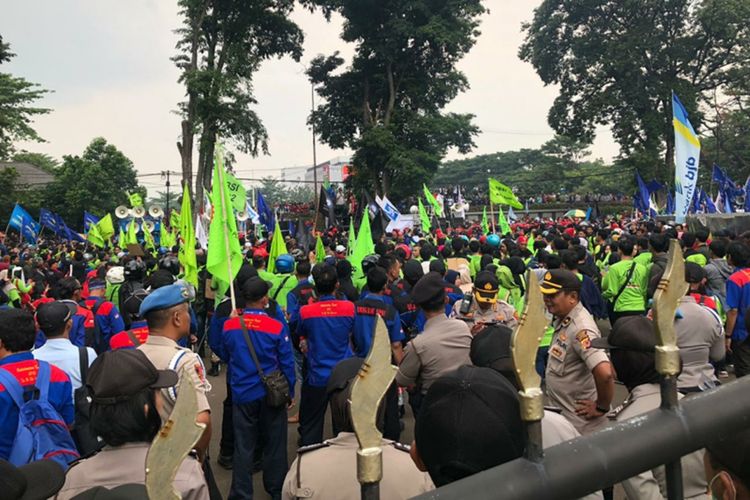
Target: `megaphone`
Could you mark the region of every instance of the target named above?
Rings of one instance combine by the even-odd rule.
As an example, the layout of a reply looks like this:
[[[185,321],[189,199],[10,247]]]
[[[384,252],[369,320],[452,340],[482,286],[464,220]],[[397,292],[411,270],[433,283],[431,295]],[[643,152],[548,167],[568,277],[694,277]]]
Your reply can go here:
[[[164,211],[161,206],[157,205],[153,205],[148,208],[148,213],[152,218],[157,219],[161,219],[164,215]]]
[[[132,213],[134,218],[141,219],[146,215],[146,210],[141,206],[137,206],[132,209]]]
[[[247,220],[248,220],[249,217],[246,211],[239,211],[236,216],[238,221],[243,222]]]
[[[143,223],[143,226],[144,230],[150,232],[148,233],[153,233],[153,232],[155,228],[155,223],[152,221],[148,220]]]
[[[130,209],[123,205],[119,205],[115,210],[115,214],[118,219],[125,219],[129,217],[130,213]]]

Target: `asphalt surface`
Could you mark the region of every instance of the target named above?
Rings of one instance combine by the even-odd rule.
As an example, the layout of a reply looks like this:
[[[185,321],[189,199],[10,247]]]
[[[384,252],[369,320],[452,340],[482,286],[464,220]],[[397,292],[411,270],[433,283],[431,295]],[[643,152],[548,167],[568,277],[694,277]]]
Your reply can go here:
[[[217,484],[224,498],[227,498],[231,484],[232,471],[224,469],[216,461],[219,456],[219,444],[221,436],[221,425],[223,409],[223,401],[226,395],[225,370],[223,366],[221,372],[217,377],[207,377],[212,386],[208,398],[212,411],[212,436],[210,448],[211,464]],[[404,426],[400,441],[409,444],[413,439],[414,419],[410,406],[406,403],[406,412],[403,420]],[[289,424],[287,445],[288,461],[290,466],[296,455],[298,434],[297,430],[298,424]],[[258,472],[253,476],[254,492],[254,498],[266,500],[270,498],[263,488],[262,479],[262,473]],[[627,390],[621,385],[616,385],[614,406],[618,405],[627,397]],[[324,431],[324,439],[333,437],[330,420],[330,415],[328,411]],[[599,327],[604,337],[610,330],[608,322],[600,322]],[[616,499],[624,498],[620,489],[616,487],[615,494]],[[289,415],[295,415],[298,410],[298,405],[289,410]],[[295,392],[297,404],[299,400],[299,383]],[[207,360],[206,365],[211,365]]]

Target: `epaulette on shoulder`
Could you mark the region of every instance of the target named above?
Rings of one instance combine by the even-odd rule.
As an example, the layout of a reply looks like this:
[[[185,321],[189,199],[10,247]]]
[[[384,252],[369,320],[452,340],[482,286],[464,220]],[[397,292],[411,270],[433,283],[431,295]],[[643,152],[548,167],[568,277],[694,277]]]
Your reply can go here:
[[[410,452],[410,446],[402,443],[396,442],[394,442],[390,444],[397,450],[408,453]]]
[[[323,443],[318,443],[310,445],[300,447],[297,452],[298,456],[303,454],[330,446],[331,445],[327,442],[321,442]]]

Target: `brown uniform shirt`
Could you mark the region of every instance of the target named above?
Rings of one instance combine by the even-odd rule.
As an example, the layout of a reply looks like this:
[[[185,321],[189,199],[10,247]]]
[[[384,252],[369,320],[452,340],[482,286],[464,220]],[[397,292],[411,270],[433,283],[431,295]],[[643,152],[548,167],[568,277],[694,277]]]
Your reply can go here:
[[[147,342],[138,347],[149,359],[158,370],[171,369],[177,372],[178,376],[181,377],[188,372],[193,379],[196,390],[198,413],[211,410],[205,393],[210,390],[210,386],[205,377],[205,370],[201,358],[189,349],[180,347],[176,342],[163,336],[149,335]],[[166,421],[171,413],[175,403],[177,386],[161,390],[164,397],[163,413],[161,415],[162,421]]]
[[[430,386],[437,378],[466,364],[471,364],[469,353],[472,337],[468,326],[462,321],[447,318],[443,313],[427,321],[423,332],[409,342],[404,350],[404,355],[396,376],[396,382],[402,386],[420,385],[422,394],[426,393]]]
[[[473,300],[469,313],[465,315],[460,314],[461,301],[456,302],[453,308],[451,317],[456,318],[463,317],[462,321],[466,322],[470,329],[477,323],[496,322],[514,329],[518,323],[517,313],[514,307],[502,300],[498,300],[489,309],[483,310]]]
[[[80,461],[75,464],[67,471],[64,485],[55,498],[61,500],[67,500],[82,492],[97,486],[101,486],[109,489],[126,484],[145,484],[145,468],[146,458],[150,443],[132,443],[121,446],[115,447],[106,447],[94,456]],[[173,485],[184,500],[207,500],[209,496],[208,490],[200,464],[196,459],[189,456],[182,463],[178,470]]]
[[[356,465],[356,451],[359,447],[355,434],[342,432],[336,438],[326,441],[322,447],[299,453],[286,475],[282,491],[282,499],[287,500],[304,499],[346,500],[360,498],[360,485],[357,480]],[[383,477],[379,484],[381,499],[408,499],[435,488],[428,474],[417,469],[408,452],[408,447],[401,445],[396,449],[393,442],[383,439],[382,448]]]
[[[609,361],[605,351],[591,347],[591,340],[601,336],[593,318],[579,301],[569,315],[563,319],[555,318],[552,324],[555,330],[549,349],[549,354],[546,372],[546,382],[547,394],[551,403],[563,409],[562,413],[574,426],[582,434],[590,433],[607,424],[606,415],[589,421],[575,414],[575,401],[583,399],[596,400],[597,393],[592,371],[600,362]]]

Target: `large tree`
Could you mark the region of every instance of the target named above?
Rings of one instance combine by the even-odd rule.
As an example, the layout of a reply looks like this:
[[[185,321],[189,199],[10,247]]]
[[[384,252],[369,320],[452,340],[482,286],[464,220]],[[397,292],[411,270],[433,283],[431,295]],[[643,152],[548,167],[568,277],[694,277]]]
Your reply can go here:
[[[261,152],[268,153],[267,132],[260,118],[252,108],[256,103],[251,80],[261,63],[270,58],[291,55],[296,61],[301,57],[303,33],[290,17],[295,0],[179,0],[184,26],[179,30],[178,55],[173,59],[181,71],[180,81],[186,86],[187,100],[179,104],[183,116],[182,137],[177,147],[181,155],[183,180],[192,183],[192,158],[195,133],[199,133],[198,166],[195,190],[197,203],[202,204],[204,186],[210,186],[215,142],[218,137],[239,151],[256,156]]]
[[[14,141],[43,141],[31,125],[32,120],[36,116],[49,113],[50,109],[35,107],[31,104],[42,98],[48,91],[43,89],[39,85],[7,73],[0,72],[0,160],[5,160],[11,157],[14,151]],[[3,42],[0,35],[0,65],[15,56],[10,50],[9,44]]]
[[[81,156],[64,156],[62,165],[55,170],[55,179],[45,190],[45,206],[62,215],[71,227],[81,227],[83,212],[87,211],[100,215],[113,211],[116,206],[128,203],[126,192],[139,193],[145,198],[146,190],[138,185],[135,169],[131,160],[103,138],[95,138],[89,145]]]
[[[344,17],[342,40],[356,45],[353,60],[344,68],[345,61],[337,54],[315,57],[308,69],[309,76],[323,102],[313,112],[311,120],[322,141],[334,148],[350,148],[354,151],[352,180],[356,186],[385,192],[395,199],[411,194],[432,176],[450,147],[466,154],[473,146],[473,136],[479,131],[472,123],[473,115],[443,112],[446,105],[468,87],[467,78],[455,67],[459,60],[471,49],[478,35],[479,18],[486,11],[480,0],[304,0],[307,5],[321,7],[327,15],[336,11]]]
[[[732,81],[736,67],[747,63],[747,53],[741,50],[750,42],[750,2],[743,0],[611,0],[596,2],[581,0],[544,0],[536,10],[532,22],[525,25],[526,39],[520,50],[521,59],[531,63],[545,84],[558,85],[560,92],[548,114],[549,123],[558,133],[591,141],[597,125],[610,125],[623,156],[637,158],[645,175],[666,179],[671,177],[673,146],[671,91],[676,92],[690,113],[693,125],[699,128],[702,121],[699,105],[703,99]]]

